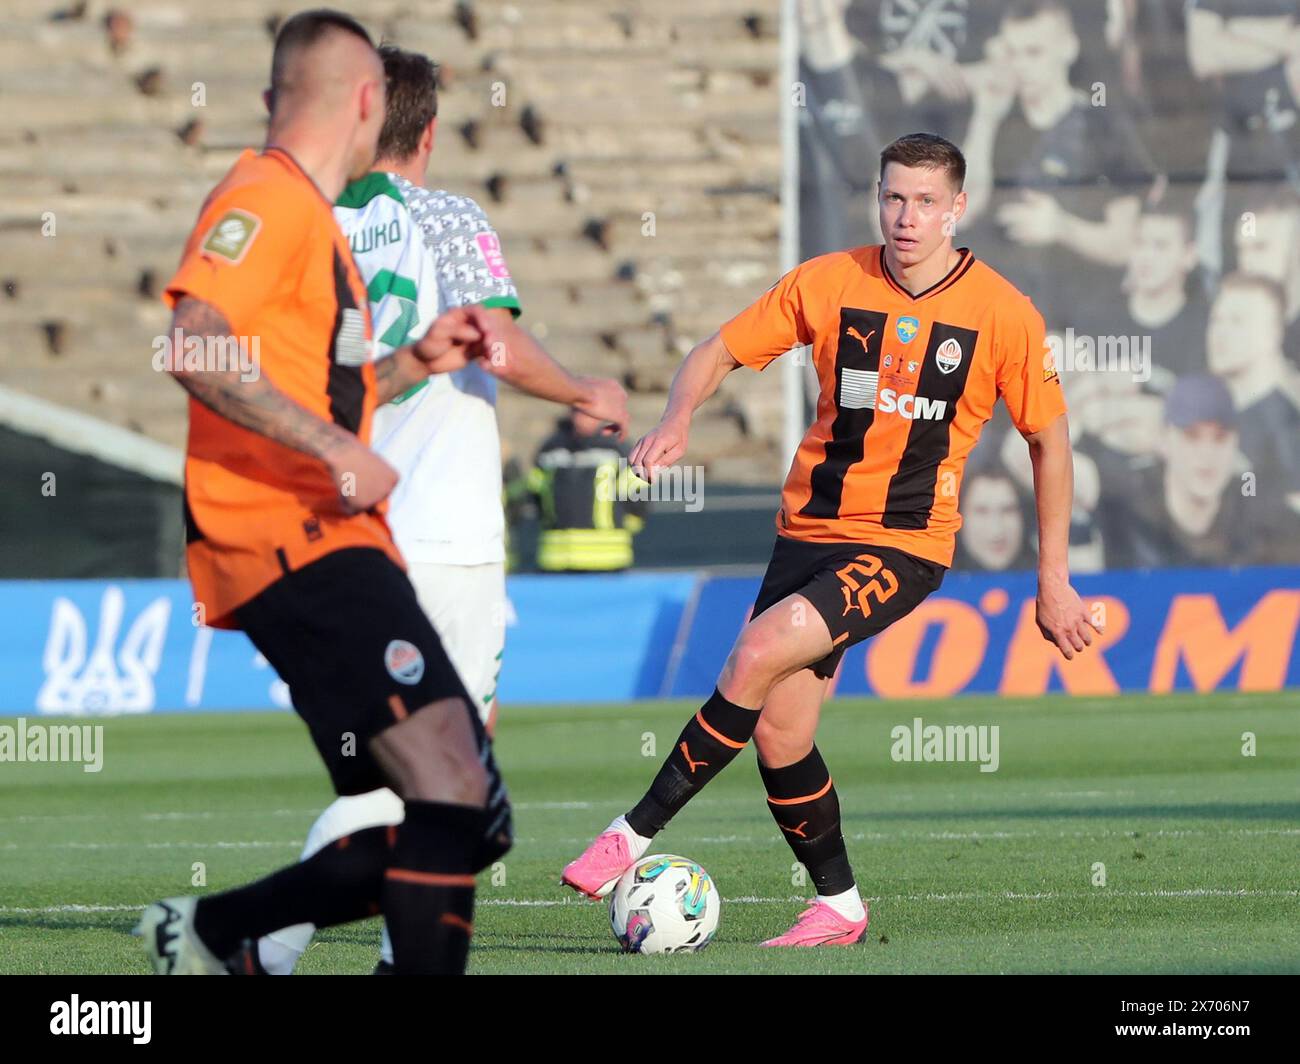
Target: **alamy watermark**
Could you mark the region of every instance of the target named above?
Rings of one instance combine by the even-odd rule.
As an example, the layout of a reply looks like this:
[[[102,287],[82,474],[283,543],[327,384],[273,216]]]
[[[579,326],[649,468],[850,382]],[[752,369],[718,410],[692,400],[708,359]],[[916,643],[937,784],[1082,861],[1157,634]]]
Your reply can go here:
[[[51,1035],[100,1035],[131,1036],[133,1044],[148,1044],[151,1039],[151,1002],[128,1000],[114,1001],[82,1000],[78,994],[72,994],[69,1000],[55,1000],[50,1007],[51,1015],[49,1028]]]
[[[996,772],[999,766],[1000,725],[925,725],[922,718],[916,717],[910,725],[898,724],[891,731],[891,759],[896,762],[979,762],[979,772]]]
[[[612,463],[602,465],[596,472],[596,492],[599,500],[605,502],[684,502],[684,511],[693,513],[702,510],[705,473],[703,467],[680,465],[657,467],[653,481],[648,482],[635,474],[625,459],[620,459],[616,466]]]
[[[1130,336],[1077,334],[1072,327],[1067,327],[1063,333],[1052,333],[1047,336],[1047,351],[1044,356],[1044,371],[1064,369],[1069,372],[1107,372],[1131,374],[1136,383],[1146,383],[1151,378],[1151,335]]]
[[[84,772],[97,773],[103,768],[103,725],[52,725],[40,723],[29,723],[26,717],[18,717],[16,725],[0,725],[0,762],[33,763],[58,762],[81,763]]]
[[[241,380],[247,382],[260,379],[260,337],[212,336],[187,335],[178,327],[171,335],[154,336],[152,366],[156,372],[197,372],[202,371],[227,373],[238,370]]]

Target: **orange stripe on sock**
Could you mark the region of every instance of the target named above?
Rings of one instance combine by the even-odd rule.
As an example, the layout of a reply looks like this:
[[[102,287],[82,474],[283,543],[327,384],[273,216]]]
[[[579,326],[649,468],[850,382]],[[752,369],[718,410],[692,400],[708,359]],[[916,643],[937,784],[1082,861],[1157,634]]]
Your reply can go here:
[[[407,710],[398,694],[394,693],[389,696],[389,706],[396,720],[400,722],[406,719],[409,715]]]
[[[739,750],[745,747],[747,743],[737,742],[728,738],[715,730],[705,721],[702,715],[702,711],[697,711],[696,720],[706,732],[718,741],[731,748]]]
[[[835,647],[848,638],[850,634],[849,632],[845,632],[833,640],[832,646]]]
[[[388,848],[393,848],[397,840],[398,829],[396,825],[388,825],[386,832],[386,840]]]
[[[778,799],[770,797],[767,799],[770,804],[782,806],[794,805],[812,801],[824,796],[829,791],[833,784],[833,782],[829,777],[826,785],[817,792],[813,794],[801,797],[788,799]]]
[[[429,873],[391,867],[385,871],[386,878],[423,885],[461,887],[474,887],[476,881],[472,875],[464,875]]]
[[[452,913],[444,913],[440,918],[440,922],[459,928],[464,931],[467,935],[472,936],[473,932],[473,924]]]

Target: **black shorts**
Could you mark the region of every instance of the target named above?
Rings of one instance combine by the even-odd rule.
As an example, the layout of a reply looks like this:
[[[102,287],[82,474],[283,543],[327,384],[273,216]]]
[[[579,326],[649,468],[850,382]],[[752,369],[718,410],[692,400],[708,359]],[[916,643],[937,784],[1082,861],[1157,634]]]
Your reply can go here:
[[[941,585],[946,568],[894,548],[851,543],[811,543],[779,536],[752,611],[754,617],[795,592],[808,599],[826,623],[835,647],[826,657],[808,666],[818,677],[832,677],[845,651],[904,617]]]
[[[427,704],[453,696],[465,699],[482,745],[485,740],[473,703],[424,611],[406,574],[384,552],[370,547],[338,550],[285,575],[235,611],[236,621],[288,686],[295,709],[307,725],[339,795],[363,793],[390,784],[368,751],[371,738]]]

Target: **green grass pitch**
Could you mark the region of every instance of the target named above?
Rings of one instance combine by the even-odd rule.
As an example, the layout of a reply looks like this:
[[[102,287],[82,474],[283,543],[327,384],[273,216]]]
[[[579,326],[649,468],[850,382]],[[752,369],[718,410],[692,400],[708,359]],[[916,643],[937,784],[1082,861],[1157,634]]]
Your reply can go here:
[[[688,854],[712,872],[724,900],[719,937],[703,954],[673,957],[621,956],[602,904],[580,901],[557,885],[558,870],[608,821],[636,801],[694,705],[682,701],[572,707],[504,707],[497,749],[516,804],[517,845],[494,874],[481,877],[471,971],[482,973],[1300,972],[1300,693],[1128,696],[1104,700],[972,698],[939,703],[842,700],[828,704],[818,738],[841,797],[851,858],[872,913],[868,942],[852,949],[771,951],[755,944],[786,929],[809,895],[767,811],[751,751],[746,751],[656,841],[655,850]],[[314,815],[331,799],[325,777],[300,723],[289,713],[154,716],[104,720],[103,772],[84,773],[79,765],[0,764],[0,973],[144,973],[144,956],[128,932],[141,906],[161,896],[190,893],[198,865],[210,890],[237,885],[292,860]],[[983,774],[975,764],[893,762],[889,730],[916,716],[927,722],[1000,725],[1000,768]],[[377,958],[378,922],[323,931],[299,965],[303,973],[365,973]],[[1243,732],[1255,735],[1256,756],[1243,756]],[[1105,886],[1093,885],[1098,865],[1105,865]]]

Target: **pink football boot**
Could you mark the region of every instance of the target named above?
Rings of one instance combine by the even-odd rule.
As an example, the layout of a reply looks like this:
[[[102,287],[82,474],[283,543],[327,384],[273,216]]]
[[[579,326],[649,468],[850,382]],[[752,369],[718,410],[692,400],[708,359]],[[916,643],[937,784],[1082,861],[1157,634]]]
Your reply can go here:
[[[607,895],[625,871],[635,863],[627,840],[623,833],[617,830],[607,830],[597,837],[578,858],[565,867],[562,874],[561,883],[592,899],[599,899]]]
[[[843,916],[826,903],[816,899],[811,899],[809,908],[804,911],[791,929],[782,935],[760,944],[765,947],[849,946],[859,943],[865,939],[869,918],[869,910],[861,921],[852,921]]]

